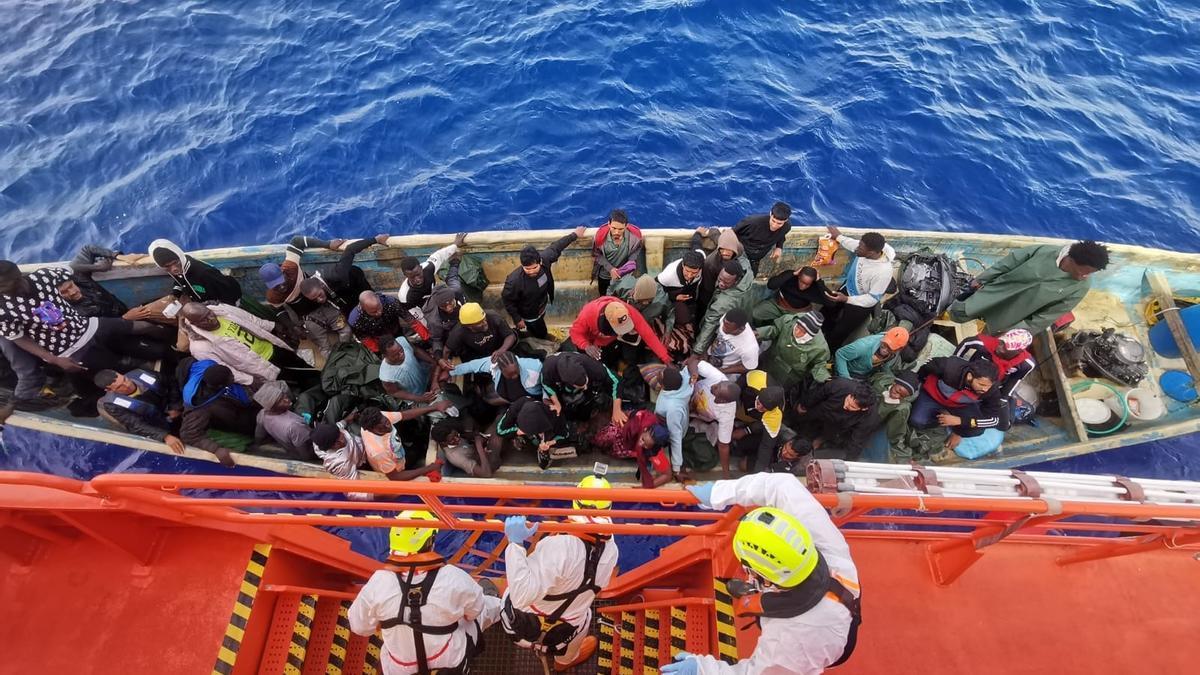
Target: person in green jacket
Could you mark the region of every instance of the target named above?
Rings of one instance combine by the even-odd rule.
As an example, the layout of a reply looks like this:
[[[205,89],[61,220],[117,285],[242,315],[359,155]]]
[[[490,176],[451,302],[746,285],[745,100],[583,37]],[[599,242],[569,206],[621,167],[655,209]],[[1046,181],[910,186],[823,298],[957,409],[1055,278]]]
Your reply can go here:
[[[704,358],[717,333],[717,329],[725,313],[738,307],[744,294],[753,286],[753,276],[749,270],[736,260],[725,261],[717,280],[715,290],[697,331],[697,335],[692,350],[693,355]]]
[[[1036,335],[1050,326],[1061,316],[1073,310],[1088,292],[1090,275],[1106,268],[1109,262],[1109,249],[1095,241],[1087,240],[1061,247],[1054,245],[1035,245],[1011,252],[974,280],[971,285],[972,294],[953,303],[949,309],[952,320],[959,322],[982,318],[990,335],[997,335],[1015,328],[1023,328]]]
[[[838,377],[866,380],[876,373],[883,371],[891,371],[897,369],[900,364],[899,352],[907,345],[909,337],[907,329],[899,325],[881,333],[865,336],[838,349],[835,355],[834,369]]]
[[[830,358],[830,350],[821,329],[823,317],[819,311],[805,313],[783,315],[770,324],[754,331],[761,342],[771,341],[770,346],[760,358],[760,367],[787,389],[808,378],[818,383],[827,381],[831,376],[827,367]]]
[[[914,371],[898,371],[888,382],[882,379],[876,386],[881,395],[878,413],[881,422],[880,431],[886,438],[888,446],[888,463],[909,463],[912,459],[912,448],[908,441],[910,432],[908,422],[912,401],[917,397],[918,379]]]
[[[655,280],[654,275],[646,274],[636,277],[630,273],[613,282],[609,288],[609,294],[634,306],[657,332],[662,328],[661,338],[669,334],[674,325],[675,318],[672,304],[665,291]]]

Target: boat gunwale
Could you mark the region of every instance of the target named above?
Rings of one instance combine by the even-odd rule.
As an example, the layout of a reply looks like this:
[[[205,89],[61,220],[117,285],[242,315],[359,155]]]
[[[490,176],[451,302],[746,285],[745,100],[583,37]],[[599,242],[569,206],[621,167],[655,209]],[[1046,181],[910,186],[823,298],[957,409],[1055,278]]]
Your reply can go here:
[[[847,228],[856,231],[862,229],[881,233],[890,241],[922,239],[965,245],[969,236],[979,249],[980,243],[1001,248],[1013,249],[1031,245],[1066,245],[1079,240],[1052,237],[944,231]],[[568,229],[512,230],[469,233],[468,249],[486,245],[512,246],[514,252],[529,243],[551,242],[574,230]],[[1138,259],[1155,256],[1156,268],[1182,269],[1200,271],[1200,254],[1174,251],[1137,245],[1103,242],[1112,252]],[[283,254],[287,244],[253,244],[244,246],[225,247],[187,251],[188,255],[206,261],[233,261],[255,258],[270,254]],[[429,248],[446,246],[454,241],[454,233],[393,235],[389,239],[389,248]],[[94,275],[100,280],[124,278],[128,276],[166,276],[165,272],[149,261],[132,263],[117,260],[111,270]],[[793,226],[787,238],[785,248],[810,248],[825,231],[826,225]],[[686,244],[695,230],[680,228],[642,229],[644,238]],[[49,266],[69,266],[69,261],[24,263],[19,267],[26,272]],[[335,260],[338,254],[332,251],[305,251],[305,257]],[[579,240],[590,240],[593,233],[588,233]],[[490,252],[508,251],[501,249]]]

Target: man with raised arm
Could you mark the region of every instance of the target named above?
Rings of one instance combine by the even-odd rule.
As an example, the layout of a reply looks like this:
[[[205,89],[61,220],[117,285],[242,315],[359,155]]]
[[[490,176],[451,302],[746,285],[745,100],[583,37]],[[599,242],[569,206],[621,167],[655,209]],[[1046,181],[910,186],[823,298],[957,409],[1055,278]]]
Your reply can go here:
[[[736,596],[735,611],[741,617],[755,617],[762,628],[755,650],[749,657],[731,665],[708,655],[677,654],[676,661],[661,668],[663,675],[814,675],[845,661],[854,652],[861,615],[858,573],[846,540],[819,503],[792,474],[756,474],[733,481],[725,480],[688,487],[704,508],[721,509],[736,505],[754,509],[742,517],[732,541],[733,551],[746,571],[750,581],[729,584]]]
[[[520,265],[509,274],[505,280],[501,296],[503,304],[518,331],[524,331],[534,337],[544,339],[549,336],[544,316],[548,306],[554,299],[555,284],[553,273],[553,265],[567,248],[585,233],[585,228],[581,226],[540,251],[532,244],[526,245],[519,254]]]
[[[452,244],[435,251],[422,263],[412,256],[401,259],[400,267],[405,278],[396,294],[403,309],[407,311],[412,308],[421,309],[431,295],[437,273],[460,249],[465,248],[467,233],[459,233]]]
[[[598,593],[608,585],[616,570],[619,550],[610,535],[582,534],[557,534],[542,538],[529,553],[523,544],[538,530],[538,523],[530,525],[524,516],[511,516],[505,520],[505,532],[509,541],[504,553],[507,582],[501,619],[505,631],[518,646],[552,658],[554,672],[566,671],[590,658],[597,645],[597,639],[589,635],[592,615],[592,605]],[[574,509],[609,509],[613,503],[602,493],[611,487],[605,478],[588,475],[577,487],[593,489],[598,493],[594,498],[573,501]],[[574,522],[607,522],[608,519],[578,515],[569,517]]]

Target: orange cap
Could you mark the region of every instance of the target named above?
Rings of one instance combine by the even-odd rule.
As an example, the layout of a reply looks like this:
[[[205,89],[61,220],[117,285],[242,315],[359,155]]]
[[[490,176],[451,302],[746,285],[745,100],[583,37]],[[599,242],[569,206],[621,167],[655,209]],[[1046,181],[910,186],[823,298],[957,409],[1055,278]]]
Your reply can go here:
[[[902,327],[895,327],[888,330],[885,334],[882,342],[894,351],[898,351],[907,345],[909,338],[909,334],[908,330]]]

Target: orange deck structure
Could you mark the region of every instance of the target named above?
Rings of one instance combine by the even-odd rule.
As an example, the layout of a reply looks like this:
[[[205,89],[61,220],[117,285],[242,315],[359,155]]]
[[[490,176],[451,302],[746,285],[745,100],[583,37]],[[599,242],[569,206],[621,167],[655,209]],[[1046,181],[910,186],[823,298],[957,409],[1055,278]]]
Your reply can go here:
[[[412,504],[285,499],[283,493],[344,493],[345,482],[321,479],[110,475],[83,482],[39,474],[0,472],[0,595],[5,617],[0,624],[0,673],[381,673],[377,639],[351,635],[344,614],[357,588],[380,563],[351,551],[347,542],[314,526],[385,527],[405,522],[379,512],[397,512]],[[818,495],[843,526],[861,572],[864,616],[858,651],[838,673],[1190,673],[1200,664],[1200,506],[843,494]],[[575,672],[650,673],[681,649],[718,654],[731,661],[751,653],[756,635],[730,614],[723,580],[737,572],[727,541],[740,512],[701,512],[686,508],[696,502],[686,491],[615,489],[612,525],[555,522],[570,510],[552,505],[586,494],[576,488],[382,482],[368,487],[380,497],[422,501],[445,528],[471,532],[455,560],[481,575],[494,575],[501,550],[481,548],[477,533],[502,530],[501,516],[526,512],[547,518],[538,534],[579,529],[676,538],[657,559],[621,574],[605,592],[598,612],[601,643],[596,667]],[[509,661],[507,666],[477,666],[475,672],[525,672]],[[236,491],[237,497],[210,498],[197,491]]]

